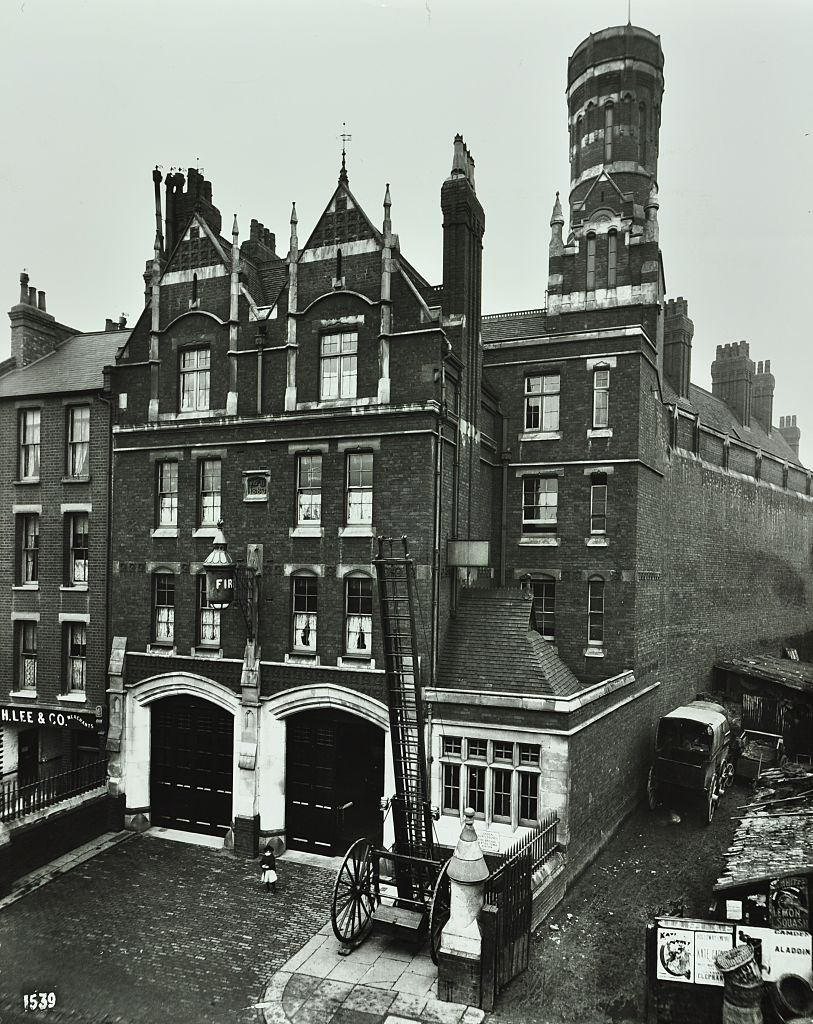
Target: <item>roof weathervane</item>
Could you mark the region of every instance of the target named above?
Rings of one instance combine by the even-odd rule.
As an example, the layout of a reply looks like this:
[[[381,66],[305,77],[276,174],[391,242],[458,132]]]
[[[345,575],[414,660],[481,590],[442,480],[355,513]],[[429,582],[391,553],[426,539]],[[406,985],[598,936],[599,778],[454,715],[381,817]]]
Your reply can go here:
[[[339,178],[340,182],[347,183],[348,179],[346,167],[346,144],[352,140],[352,134],[346,132],[346,122],[342,122],[342,126],[343,130],[339,137],[342,142],[342,159],[340,176]]]

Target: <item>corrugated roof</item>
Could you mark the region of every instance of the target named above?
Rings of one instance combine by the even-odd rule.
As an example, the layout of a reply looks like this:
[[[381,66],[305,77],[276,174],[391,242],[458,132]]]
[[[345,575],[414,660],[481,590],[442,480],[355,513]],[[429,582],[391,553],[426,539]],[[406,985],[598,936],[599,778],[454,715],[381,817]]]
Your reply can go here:
[[[113,332],[104,332],[74,335],[61,343],[53,352],[26,366],[12,371],[0,378],[0,398],[77,391],[95,390],[103,387],[103,366],[114,364],[118,350],[126,343],[132,332],[117,330]]]
[[[728,672],[764,680],[813,695],[813,664],[780,657],[764,655],[751,655],[747,656],[739,656],[726,660],[715,661],[715,667]]]
[[[519,589],[471,589],[463,592],[455,618],[451,622],[438,669],[438,686],[464,690],[481,690],[529,696],[572,696],[584,687],[559,658],[553,646],[531,627],[531,603],[524,599]]]
[[[767,434],[760,423],[752,417],[750,429],[745,428],[724,401],[706,390],[694,384],[689,384],[689,398],[679,397],[668,380],[663,378],[663,397],[665,402],[672,404],[677,403],[680,408],[700,416],[701,423],[723,434],[727,433],[743,442],[795,465],[802,465],[795,454],[777,428],[773,428],[771,434]]]
[[[528,310],[486,315],[481,319],[481,331],[484,344],[522,338],[532,338],[547,335],[547,309],[534,309]]]

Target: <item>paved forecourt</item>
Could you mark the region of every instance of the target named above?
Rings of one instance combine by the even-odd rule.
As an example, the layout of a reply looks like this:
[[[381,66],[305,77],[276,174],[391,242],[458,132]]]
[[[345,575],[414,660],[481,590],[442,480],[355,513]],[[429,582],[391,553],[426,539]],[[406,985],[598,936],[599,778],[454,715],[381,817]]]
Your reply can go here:
[[[158,839],[145,833],[105,846],[88,860],[78,857],[63,874],[44,869],[40,886],[21,898],[0,903],[0,1021],[7,1024],[34,1019],[75,1024],[149,1024],[171,1018],[174,1024],[254,1024],[262,1019],[261,1001],[270,978],[322,927],[327,916],[335,873],[332,865],[322,867],[282,858],[278,862],[279,884],[276,895],[263,892],[256,861],[245,861],[221,850]],[[54,992],[57,1006],[45,1012],[24,1012],[23,995],[32,992]]]

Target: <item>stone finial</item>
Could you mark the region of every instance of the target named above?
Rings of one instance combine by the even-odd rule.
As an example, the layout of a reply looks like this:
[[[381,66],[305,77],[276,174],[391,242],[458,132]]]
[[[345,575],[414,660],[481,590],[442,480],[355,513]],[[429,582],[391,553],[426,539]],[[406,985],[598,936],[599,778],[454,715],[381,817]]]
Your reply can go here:
[[[233,239],[237,239],[239,232],[237,215],[235,212],[233,220],[232,233]]]
[[[458,134],[454,138],[453,161],[451,172],[451,177],[463,176],[468,177],[468,158],[462,135]]]
[[[553,227],[556,225],[564,226],[565,223],[560,199],[560,194],[557,190],[555,201],[551,215],[550,226]]]
[[[391,228],[391,200],[389,182],[386,185],[385,195],[383,203],[384,212],[383,223],[383,233],[386,240],[390,238],[392,229]]]
[[[475,811],[471,808],[466,808],[464,812],[464,825],[456,847],[449,864],[448,873],[450,880],[459,882],[463,884],[475,884],[483,881],[490,875],[473,825]]]
[[[295,202],[293,202],[290,220],[290,243],[289,247],[291,252],[296,252],[298,248],[297,229],[297,225],[298,221]]]
[[[645,204],[645,220],[643,234],[644,241],[658,241],[659,235],[658,214],[659,204],[657,183],[653,180],[649,194]]]

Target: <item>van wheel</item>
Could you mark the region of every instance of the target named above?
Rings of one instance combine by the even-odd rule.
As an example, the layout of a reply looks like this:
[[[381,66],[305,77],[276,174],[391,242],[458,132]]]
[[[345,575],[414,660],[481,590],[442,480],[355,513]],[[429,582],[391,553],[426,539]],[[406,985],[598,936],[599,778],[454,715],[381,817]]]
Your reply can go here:
[[[647,781],[647,798],[649,809],[654,811],[658,805],[657,784],[653,764],[650,768]]]
[[[720,791],[716,773],[714,773],[710,780],[707,797],[707,809],[706,823],[709,824],[712,822],[716,808],[720,795]]]

